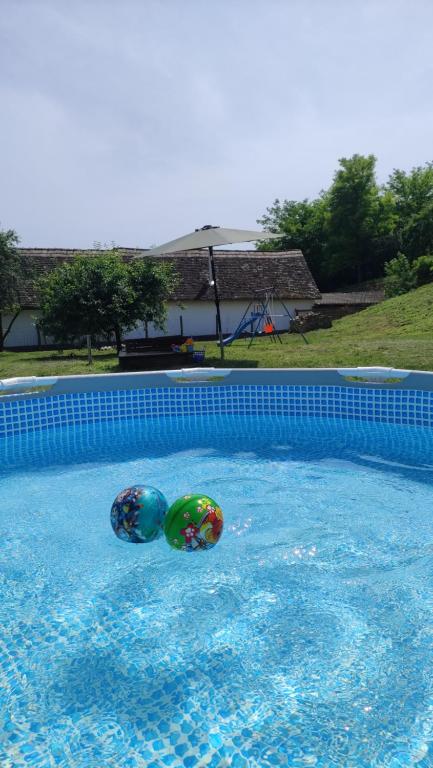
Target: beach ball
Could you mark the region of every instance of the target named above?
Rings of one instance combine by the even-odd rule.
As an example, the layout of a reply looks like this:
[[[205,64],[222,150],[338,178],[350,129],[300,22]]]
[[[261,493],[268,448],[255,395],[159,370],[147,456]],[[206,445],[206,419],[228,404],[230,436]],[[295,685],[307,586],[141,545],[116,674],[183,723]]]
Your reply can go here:
[[[168,508],[168,504],[163,494],[157,489],[148,485],[134,485],[123,490],[119,493],[113,503],[111,510],[111,525],[116,536],[124,541],[132,543],[148,543],[158,538],[162,534],[164,519]]]
[[[167,542],[173,548],[191,552],[209,549],[216,545],[220,538],[223,530],[223,513],[218,504],[205,494],[184,495],[173,503],[166,514],[164,522],[164,531]]]

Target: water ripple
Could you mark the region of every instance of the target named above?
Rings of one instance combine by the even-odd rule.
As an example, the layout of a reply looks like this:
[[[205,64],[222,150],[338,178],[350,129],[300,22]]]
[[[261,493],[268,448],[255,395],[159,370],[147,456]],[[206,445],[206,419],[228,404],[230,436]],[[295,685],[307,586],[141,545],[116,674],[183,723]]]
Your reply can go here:
[[[187,421],[177,430],[165,423],[113,425],[22,437],[6,450],[0,477],[0,763],[2,767],[127,768],[208,766],[241,768],[275,766],[317,766],[321,768],[399,768],[406,765],[433,766],[433,520],[432,435],[425,430],[376,425],[307,421],[207,418]],[[204,489],[222,504],[226,530],[217,548],[193,557],[170,551],[162,539],[148,546],[128,546],[113,537],[107,514],[118,489],[141,480],[161,488],[170,501],[186,491]]]

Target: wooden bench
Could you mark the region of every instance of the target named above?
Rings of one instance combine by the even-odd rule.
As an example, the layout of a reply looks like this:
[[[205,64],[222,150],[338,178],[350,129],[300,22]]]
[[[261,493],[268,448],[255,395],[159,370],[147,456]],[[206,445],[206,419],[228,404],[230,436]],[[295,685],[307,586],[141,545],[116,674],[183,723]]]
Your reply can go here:
[[[118,356],[119,366],[121,370],[161,370],[191,367],[194,365],[193,358],[193,352],[175,352],[171,349],[173,344],[180,346],[184,341],[184,337],[165,337],[163,338],[154,339],[142,338],[125,340],[124,347]]]

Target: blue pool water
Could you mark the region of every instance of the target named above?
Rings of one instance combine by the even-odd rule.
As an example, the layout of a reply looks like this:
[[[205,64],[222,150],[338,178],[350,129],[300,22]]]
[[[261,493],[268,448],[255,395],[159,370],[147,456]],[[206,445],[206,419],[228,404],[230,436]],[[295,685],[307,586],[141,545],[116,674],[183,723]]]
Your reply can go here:
[[[388,767],[433,765],[433,431],[421,428],[317,419],[215,416],[82,425],[21,435],[0,443],[0,673],[0,765],[4,768],[25,766],[79,768],[193,766],[313,766]],[[170,502],[185,492],[204,492],[219,501],[226,516],[222,541],[211,551],[192,555],[171,551],[163,540],[139,547],[116,540],[109,523],[110,506],[120,488],[142,481],[160,487]]]

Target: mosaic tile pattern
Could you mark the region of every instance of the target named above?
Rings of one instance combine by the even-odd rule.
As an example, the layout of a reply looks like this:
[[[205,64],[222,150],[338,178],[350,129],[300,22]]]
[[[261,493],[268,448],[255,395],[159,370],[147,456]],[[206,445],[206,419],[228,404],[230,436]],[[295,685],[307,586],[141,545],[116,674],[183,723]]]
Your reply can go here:
[[[208,416],[85,423],[77,426],[28,432],[0,442],[0,764],[1,768],[282,768],[400,768],[433,766],[432,700],[433,633],[432,592],[433,429],[313,417]],[[223,507],[227,526],[220,544],[202,557],[174,552],[161,540],[139,548],[117,540],[110,527],[109,512],[113,497],[133,479],[149,478],[172,501],[184,490],[205,488]],[[14,469],[3,467],[3,443],[18,457]]]
[[[420,426],[433,426],[433,392],[426,391],[329,386],[251,385],[223,386],[199,386],[135,389],[47,396],[42,398],[18,399],[0,403],[0,436],[64,425],[165,416],[177,416],[221,414],[246,415],[300,415],[350,419]]]

